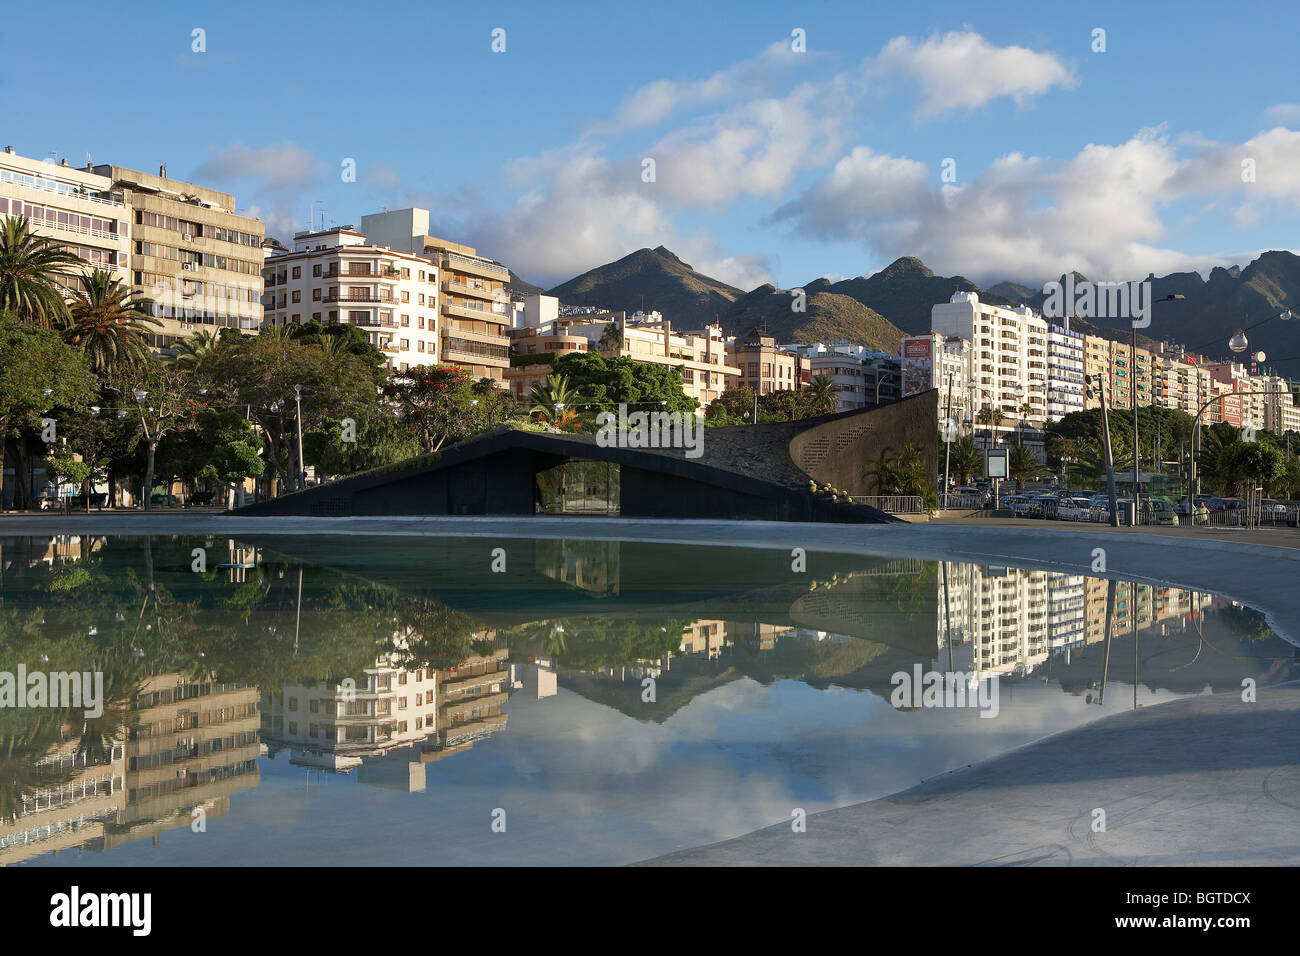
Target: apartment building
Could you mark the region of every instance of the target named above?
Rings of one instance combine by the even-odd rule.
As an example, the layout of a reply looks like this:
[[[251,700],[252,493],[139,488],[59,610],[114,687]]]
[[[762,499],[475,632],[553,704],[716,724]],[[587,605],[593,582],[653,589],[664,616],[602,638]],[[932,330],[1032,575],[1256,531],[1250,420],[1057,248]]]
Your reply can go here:
[[[131,285],[139,293],[155,300],[150,312],[163,323],[149,338],[152,348],[164,349],[196,331],[228,328],[254,333],[262,322],[262,283],[264,224],[258,219],[237,215],[234,195],[169,178],[163,165],[156,175],[114,165],[95,165],[93,172],[111,181],[113,194],[120,194],[130,211]]]
[[[17,155],[11,145],[0,156],[0,216],[27,217],[34,233],[51,239],[83,260],[87,270],[100,269],[110,271],[123,282],[130,282],[131,213],[120,190],[115,191],[113,181],[90,168],[80,169],[70,167],[65,157],[61,162],[35,160]]]
[[[377,245],[349,225],[315,232],[306,231],[295,234],[293,251],[267,257],[263,273],[265,290],[263,301],[267,325],[319,323],[323,325],[353,324],[363,330],[368,340],[384,354],[390,368],[401,373],[413,367],[438,363],[440,357],[439,310],[439,269],[430,259]]]
[[[939,418],[963,423],[971,421],[974,411],[969,398],[972,348],[970,341],[954,337],[946,337],[940,333],[932,332],[920,335],[905,337],[902,342],[901,353],[902,395],[906,397],[934,389],[939,391]]]
[[[779,347],[774,337],[755,332],[747,336],[729,341],[726,346],[727,364],[740,369],[740,375],[728,381],[727,387],[748,387],[760,395],[779,391],[800,389],[801,358],[798,354]]]
[[[512,325],[514,313],[505,286],[511,276],[507,267],[477,254],[475,248],[428,235],[430,214],[424,209],[408,208],[363,216],[360,230],[377,244],[419,255],[437,264],[439,276],[440,336],[439,354],[443,363],[463,368],[474,380],[489,378],[499,387],[506,388],[505,373],[510,364],[508,329]]]
[[[938,303],[932,308],[931,329],[948,337],[966,339],[972,345],[971,402],[978,410],[987,407],[1000,410],[1005,418],[1041,422],[1047,419],[1048,366],[1047,361],[1047,322],[1026,306],[1008,309],[980,302],[976,293],[958,292],[946,303]]]
[[[1297,407],[1292,399],[1289,382],[1280,376],[1268,375],[1261,377],[1263,386],[1269,393],[1265,400],[1263,428],[1280,435],[1288,431],[1300,432],[1300,407]]]
[[[569,333],[567,325],[553,322],[542,328],[525,327],[508,330],[513,364],[505,370],[505,385],[516,399],[525,400],[530,396],[534,385],[542,384],[551,373],[554,359],[567,353],[591,350],[591,344],[585,336]]]
[[[713,325],[697,331],[674,332],[671,321],[634,323],[630,317],[612,342],[606,334],[612,323],[602,322],[567,325],[567,334],[586,337],[589,350],[597,350],[607,357],[628,357],[635,361],[680,368],[684,392],[704,406],[719,398],[729,382],[741,376],[741,369],[728,361],[726,341],[719,326]]]
[[[895,401],[902,397],[902,367],[899,357],[844,341],[836,341],[828,343],[792,344],[781,346],[784,350],[796,353],[801,358],[800,373],[803,385],[807,385],[814,376],[823,375],[829,378],[837,390],[837,408],[839,412]]]
[[[1084,411],[1085,405],[1085,336],[1066,327],[1049,324],[1047,331],[1047,420],[1054,421],[1074,412]]]

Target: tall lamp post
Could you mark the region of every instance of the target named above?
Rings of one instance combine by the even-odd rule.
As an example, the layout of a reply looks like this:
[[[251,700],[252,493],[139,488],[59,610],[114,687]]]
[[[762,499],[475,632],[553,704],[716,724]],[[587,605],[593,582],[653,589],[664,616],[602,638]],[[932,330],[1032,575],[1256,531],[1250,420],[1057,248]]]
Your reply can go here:
[[[294,384],[295,393],[297,437],[297,448],[299,469],[298,474],[298,490],[305,489],[306,468],[303,453],[302,421],[301,414],[301,397],[302,385]]]

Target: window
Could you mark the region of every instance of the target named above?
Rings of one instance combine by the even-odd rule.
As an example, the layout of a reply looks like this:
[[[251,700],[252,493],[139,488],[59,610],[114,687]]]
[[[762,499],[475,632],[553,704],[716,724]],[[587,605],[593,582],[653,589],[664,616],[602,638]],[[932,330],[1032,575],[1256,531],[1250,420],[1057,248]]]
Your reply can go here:
[[[319,700],[312,699],[309,703],[309,709],[311,713],[319,713]]]
[[[406,710],[408,705],[408,698],[403,697],[398,699],[398,710]]]
[[[405,686],[407,682],[407,675],[404,671],[403,673],[399,674],[398,681],[398,686]]]
[[[423,305],[425,304],[425,294],[418,294],[418,304]]]
[[[410,303],[410,295],[408,291],[403,291],[401,294],[401,301],[404,303]]]
[[[296,735],[298,731],[296,722],[290,721],[288,724],[288,733],[291,735]]]
[[[298,710],[298,701],[296,697],[290,697],[288,700],[288,710],[292,712]]]
[[[321,301],[322,291],[320,288],[314,288],[312,291],[312,301]]]
[[[301,303],[301,290],[294,290],[292,293],[292,303]]]
[[[317,322],[321,320],[321,312],[313,312],[312,315],[312,321]]]
[[[405,338],[401,339],[399,344],[400,350],[405,351],[409,350],[409,340]]]
[[[292,278],[296,279],[301,278],[301,266],[294,266],[292,269]]]
[[[420,329],[425,329],[425,320],[423,316],[418,316],[418,325]]]
[[[417,344],[419,353],[423,353],[425,350],[425,344],[423,340],[418,340]]]
[[[409,327],[409,314],[402,314],[400,317],[400,323],[402,327]]]
[[[314,264],[312,274],[315,277],[321,277],[321,268],[322,268],[320,264]]]

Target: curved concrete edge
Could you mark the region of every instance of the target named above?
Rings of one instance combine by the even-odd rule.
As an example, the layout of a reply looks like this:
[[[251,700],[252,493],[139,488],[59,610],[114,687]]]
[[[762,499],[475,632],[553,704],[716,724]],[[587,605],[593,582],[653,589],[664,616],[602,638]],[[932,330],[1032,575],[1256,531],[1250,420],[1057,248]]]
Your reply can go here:
[[[1077,528],[1040,525],[1029,528],[908,524],[876,525],[613,518],[499,517],[309,518],[268,517],[255,519],[217,514],[92,515],[66,516],[0,516],[0,534],[211,534],[242,538],[283,535],[331,535],[348,534],[503,539],[532,538],[608,540],[760,548],[803,548],[811,555],[822,552],[964,561],[1079,574],[1196,590],[1226,597],[1262,611],[1275,633],[1300,647],[1300,603],[1294,602],[1292,590],[1300,579],[1300,549],[1232,541],[1125,532],[1084,531]],[[815,560],[807,573],[816,577]],[[1098,567],[1098,548],[1105,568]]]
[[[1203,695],[1123,713],[1041,739],[973,766],[935,777],[901,793],[808,816],[805,832],[796,833],[788,821],[716,844],[679,851],[636,864],[641,866],[826,865],[1299,865],[1300,849],[1300,687],[1295,682],[1261,690],[1255,703],[1243,702],[1238,694]]]

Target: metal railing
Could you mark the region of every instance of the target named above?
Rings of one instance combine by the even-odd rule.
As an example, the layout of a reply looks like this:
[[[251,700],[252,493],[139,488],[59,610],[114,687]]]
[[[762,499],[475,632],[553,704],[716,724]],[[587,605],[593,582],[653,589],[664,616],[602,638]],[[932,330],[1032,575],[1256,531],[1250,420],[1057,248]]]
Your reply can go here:
[[[850,500],[856,504],[864,504],[890,514],[924,514],[923,502],[921,496],[889,495],[883,496],[850,496]]]

